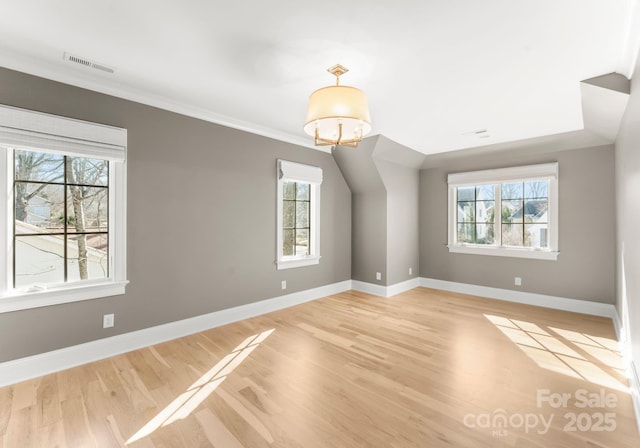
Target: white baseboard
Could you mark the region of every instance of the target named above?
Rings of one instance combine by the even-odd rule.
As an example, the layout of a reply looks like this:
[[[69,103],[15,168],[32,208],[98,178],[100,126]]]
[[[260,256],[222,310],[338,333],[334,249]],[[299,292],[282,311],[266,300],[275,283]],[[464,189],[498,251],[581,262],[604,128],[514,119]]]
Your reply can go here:
[[[351,280],[345,281],[261,301],[186,319],[90,342],[6,362],[0,364],[0,387],[6,386],[37,377],[156,344],[227,324],[285,308],[349,290],[353,287]]]
[[[640,378],[634,362],[631,357],[631,350],[628,339],[622,332],[621,322],[615,305],[531,293],[473,285],[427,278],[420,278],[420,286],[454,292],[524,304],[540,306],[549,308],[611,318],[625,362],[635,414],[637,426],[640,432]]]
[[[387,287],[387,293],[386,297],[390,297],[410,290],[420,286],[420,278],[416,277],[406,281],[392,285]]]
[[[599,316],[606,317],[613,319],[617,314],[615,305],[574,299],[496,288],[454,282],[425,278],[420,278],[420,285],[424,287],[466,294],[524,304],[539,306],[554,309]]]
[[[630,361],[627,368],[632,398],[638,430],[640,433],[640,378],[634,362]]]
[[[353,291],[354,290],[383,297],[386,297],[386,286],[372,284],[370,283],[354,280],[351,281]]]
[[[629,381],[630,390],[635,412],[636,421],[639,433],[640,433],[640,380],[636,366],[632,357],[633,352],[629,336],[623,328],[621,322],[617,309],[612,319],[620,349],[622,355],[627,377]]]
[[[612,317],[612,319],[617,340],[621,342],[622,343],[624,339],[625,339],[623,334],[622,333],[622,328],[620,318],[616,308],[614,314]]]
[[[420,279],[416,277],[412,279],[389,286],[383,286],[355,280],[352,280],[352,289],[358,291],[387,298],[393,296],[420,286]]]
[[[522,292],[425,278],[416,278],[390,286],[382,286],[354,280],[349,280],[282,296],[161,325],[32,356],[0,363],[0,387],[6,386],[37,377],[156,344],[227,324],[275,311],[352,289],[383,297],[390,297],[420,286],[496,299],[612,318],[618,339],[621,340],[619,316],[613,305]],[[634,363],[628,359],[628,373],[637,422],[640,429],[640,380]]]

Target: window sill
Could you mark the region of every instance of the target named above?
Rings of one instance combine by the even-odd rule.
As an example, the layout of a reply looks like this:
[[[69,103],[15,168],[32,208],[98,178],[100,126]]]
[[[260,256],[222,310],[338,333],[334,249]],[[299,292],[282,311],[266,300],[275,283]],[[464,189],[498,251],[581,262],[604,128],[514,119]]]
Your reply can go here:
[[[549,260],[554,261],[558,259],[559,251],[528,249],[511,248],[497,247],[488,247],[453,245],[448,245],[449,253],[455,253],[483,255],[532,259],[543,260]]]
[[[3,295],[0,299],[0,313],[2,313],[61,304],[81,301],[124,294],[128,281],[115,282],[111,281],[106,282],[102,281],[98,283],[92,282],[69,285],[36,291],[17,291]]]
[[[284,259],[279,260],[276,262],[277,266],[277,270],[287,269],[319,264],[320,259],[319,255],[314,257],[311,257]]]

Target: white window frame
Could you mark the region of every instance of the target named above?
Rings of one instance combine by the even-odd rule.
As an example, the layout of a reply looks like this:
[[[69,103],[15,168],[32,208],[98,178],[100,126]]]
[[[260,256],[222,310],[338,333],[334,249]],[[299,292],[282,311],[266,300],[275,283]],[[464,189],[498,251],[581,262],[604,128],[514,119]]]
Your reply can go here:
[[[559,254],[558,247],[558,162],[545,164],[448,174],[448,248],[450,253],[456,253],[550,260],[556,260]],[[534,180],[549,180],[548,203],[548,221],[549,245],[545,248],[536,248],[501,246],[500,242],[501,228],[496,219],[496,245],[482,245],[457,242],[457,215],[456,192],[457,188],[489,184],[499,184],[509,182],[522,182]],[[499,193],[497,194],[495,208],[499,207],[501,202]]]
[[[126,162],[127,130],[119,128],[32,111],[0,105],[0,196],[5,201],[0,206],[0,257],[4,258],[5,269],[0,269],[0,313],[124,294],[128,281],[126,275]],[[13,288],[12,256],[13,248],[13,151],[19,149],[109,160],[109,278],[33,286],[20,289]]]
[[[278,159],[277,164],[277,253],[276,265],[278,270],[300,267],[319,264],[320,258],[320,191],[323,178],[322,168]],[[285,182],[300,182],[310,184],[310,230],[309,241],[311,253],[305,256],[283,256],[283,186]]]

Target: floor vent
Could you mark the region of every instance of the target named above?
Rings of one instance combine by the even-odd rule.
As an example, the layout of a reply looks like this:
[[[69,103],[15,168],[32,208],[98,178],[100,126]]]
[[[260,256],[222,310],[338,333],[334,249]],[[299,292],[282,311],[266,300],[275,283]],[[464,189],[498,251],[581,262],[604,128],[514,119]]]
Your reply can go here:
[[[64,55],[64,60],[73,64],[81,65],[81,66],[98,70],[111,74],[115,73],[115,69],[104,64],[96,62],[86,58],[76,56],[65,52]]]

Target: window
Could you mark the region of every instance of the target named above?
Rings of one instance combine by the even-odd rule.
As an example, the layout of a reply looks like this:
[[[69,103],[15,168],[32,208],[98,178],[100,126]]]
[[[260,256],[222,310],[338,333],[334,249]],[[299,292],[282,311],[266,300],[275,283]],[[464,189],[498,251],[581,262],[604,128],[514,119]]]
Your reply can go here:
[[[13,287],[20,288],[43,284],[67,283],[80,280],[109,277],[108,248],[109,231],[108,218],[109,173],[107,160],[83,158],[14,149],[13,214]]]
[[[322,181],[322,168],[282,160],[278,160],[277,167],[277,261],[277,269],[284,269],[318,264],[320,257],[320,231],[319,227],[320,193],[320,188]]]
[[[557,260],[558,244],[557,163],[540,165],[452,174],[448,175],[449,195],[449,231],[448,246],[450,252]]]
[[[126,191],[126,130],[8,107],[0,105],[0,193],[7,199],[0,209],[0,248],[6,269],[0,272],[0,312],[22,309],[123,294],[126,283]]]

